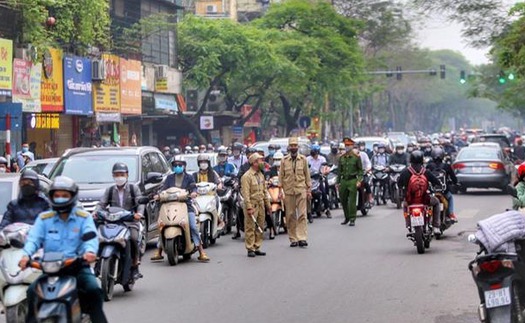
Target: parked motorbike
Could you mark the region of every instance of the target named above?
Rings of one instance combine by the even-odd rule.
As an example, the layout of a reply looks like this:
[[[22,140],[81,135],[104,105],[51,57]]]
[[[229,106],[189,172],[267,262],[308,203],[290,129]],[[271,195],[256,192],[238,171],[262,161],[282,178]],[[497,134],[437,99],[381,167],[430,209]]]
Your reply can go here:
[[[182,255],[185,260],[191,259],[191,256],[196,250],[191,237],[187,204],[186,202],[189,197],[187,191],[183,189],[173,187],[159,193],[159,200],[160,206],[159,213],[160,241],[166,253],[169,265],[178,265],[179,259],[179,255]]]
[[[218,191],[219,196],[222,207],[222,212],[225,223],[224,234],[231,233],[233,225],[235,224],[235,215],[237,211],[236,209],[237,187],[238,186],[236,178],[232,177],[224,176],[222,180],[224,186],[223,190]]]
[[[330,166],[332,167],[326,167],[325,172],[327,173],[323,173],[326,178],[328,185],[328,198],[330,206],[330,209],[338,209],[339,207],[339,201],[340,201],[338,192],[336,184],[337,184],[338,170],[337,166],[335,165]],[[327,168],[328,170],[327,172],[326,170]]]
[[[272,218],[276,234],[279,234],[281,228],[286,234],[286,224],[284,206],[284,202],[281,197],[282,195],[282,188],[280,188],[279,176],[275,176],[269,179],[268,186],[268,190],[270,197],[271,210],[272,214]]]
[[[430,207],[422,204],[415,204],[407,206],[407,212],[404,217],[410,217],[410,233],[407,234],[407,238],[412,241],[416,247],[418,254],[423,254],[427,248],[429,248],[433,236],[431,224],[432,216],[432,212]]]
[[[372,187],[373,187],[372,176],[371,177],[368,173],[364,173],[363,178],[362,185],[358,188],[357,209],[361,212],[362,216],[366,216],[371,208],[373,207],[373,203],[370,203],[368,199],[366,194],[365,183],[367,183]]]
[[[435,216],[440,216],[440,224],[441,222],[440,230],[440,234],[435,234],[436,239],[440,239],[444,232],[454,224],[454,221],[450,220],[448,212],[448,201],[445,195],[445,192],[447,188],[447,173],[443,170],[437,170],[433,172],[434,175],[441,183],[439,187],[432,186],[432,191],[434,192],[434,196],[439,200],[440,204],[439,206],[440,214]]]
[[[29,267],[42,270],[43,274],[36,281],[36,291],[35,309],[28,310],[35,310],[35,316],[38,322],[82,323],[86,321],[87,316],[81,312],[78,294],[76,278],[68,274],[72,269],[79,268],[84,264],[83,257],[78,257],[69,259],[65,259],[63,253],[59,252],[48,252],[43,255],[42,260],[31,260],[28,265]],[[84,242],[98,237],[95,232],[87,232],[81,237]]]
[[[117,207],[110,207],[106,210],[99,210],[96,214],[98,224],[99,239],[100,247],[99,245],[98,259],[95,268],[97,274],[100,278],[105,301],[109,301],[113,298],[114,284],[121,284],[126,292],[133,290],[135,282],[132,272],[131,241],[130,231],[124,222],[129,222],[133,221],[133,212]]]
[[[389,166],[389,180],[390,198],[392,203],[396,204],[396,209],[400,209],[402,205],[403,197],[398,185],[398,180],[401,173],[407,166],[400,164],[393,164]]]
[[[307,215],[309,223],[313,223],[313,214],[315,213],[316,217],[320,217],[322,213],[323,209],[322,196],[321,186],[321,182],[323,179],[322,174],[317,171],[311,171],[311,199],[308,204],[308,210]]]
[[[385,166],[375,165],[372,170],[373,190],[373,194],[377,205],[380,205],[380,201],[381,202],[386,205],[387,194],[388,174]]]
[[[5,309],[6,318],[6,322],[24,322],[28,311],[28,307],[26,295],[28,286],[36,280],[41,272],[32,268],[28,268],[20,271],[19,262],[25,254],[22,249],[31,226],[24,223],[14,223],[5,227],[0,234],[0,246],[1,250],[0,263],[0,299]]]
[[[196,184],[198,197],[195,200],[200,227],[200,231],[203,248],[205,248],[216,243],[216,239],[219,238],[223,230],[218,230],[219,217],[222,215],[222,206],[217,195],[217,184],[206,182],[201,182]]]

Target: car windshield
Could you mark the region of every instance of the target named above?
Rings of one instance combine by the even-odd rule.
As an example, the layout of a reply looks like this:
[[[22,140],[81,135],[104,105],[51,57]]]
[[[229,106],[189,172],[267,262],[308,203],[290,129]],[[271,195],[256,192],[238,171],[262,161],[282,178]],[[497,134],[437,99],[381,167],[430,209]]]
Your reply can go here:
[[[0,217],[2,217],[6,210],[8,203],[11,201],[12,197],[12,182],[0,182]]]
[[[70,157],[61,159],[51,175],[51,179],[57,176],[66,176],[71,178],[78,184],[105,184],[114,182],[112,175],[112,168],[115,163],[120,162],[124,163],[128,166],[129,172],[129,182],[138,182],[138,156],[132,156],[98,155],[94,156],[74,155]]]
[[[186,160],[186,172],[190,174],[191,174],[199,170],[199,165],[198,167],[197,159],[198,155],[181,155],[181,157],[185,162]],[[210,157],[211,167],[214,167],[216,164],[216,158],[210,155],[207,155]]]
[[[457,158],[459,160],[499,160],[498,151],[498,149],[492,149],[484,147],[483,148],[479,147],[481,148],[466,148],[461,150]]]
[[[478,141],[479,142],[490,142],[499,144],[502,148],[506,148],[510,146],[504,137],[490,136],[486,136],[488,137],[480,137]]]

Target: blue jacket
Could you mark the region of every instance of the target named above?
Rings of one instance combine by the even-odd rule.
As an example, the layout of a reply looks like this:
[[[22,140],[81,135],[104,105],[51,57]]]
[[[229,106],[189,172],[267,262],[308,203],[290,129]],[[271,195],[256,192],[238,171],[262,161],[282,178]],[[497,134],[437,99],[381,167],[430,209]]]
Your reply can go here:
[[[40,192],[35,198],[25,199],[27,198],[20,197],[17,199],[10,201],[8,205],[7,204],[7,209],[1,222],[0,223],[0,230],[1,230],[10,224],[19,222],[33,225],[38,215],[43,212],[51,209],[48,199]]]
[[[234,175],[236,170],[234,165],[228,162],[225,163],[221,165],[221,164],[216,165],[213,169],[222,177],[223,176],[229,176],[229,177]]]
[[[196,186],[195,181],[193,176],[184,172],[184,176],[182,181],[182,185],[178,186],[175,185],[175,180],[176,174],[172,174],[168,175],[163,185],[162,190],[165,190],[172,187],[177,187],[183,189],[185,189],[190,193],[196,192]],[[187,199],[188,212],[195,212],[191,199]]]

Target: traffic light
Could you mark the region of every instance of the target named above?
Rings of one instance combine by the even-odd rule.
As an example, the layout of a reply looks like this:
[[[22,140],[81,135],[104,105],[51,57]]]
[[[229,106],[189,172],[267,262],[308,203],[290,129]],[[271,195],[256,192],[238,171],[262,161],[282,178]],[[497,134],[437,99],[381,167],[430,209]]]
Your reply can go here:
[[[461,70],[460,73],[460,78],[459,82],[462,84],[465,84],[467,81],[466,76],[466,72],[463,70]]]
[[[440,65],[440,77],[441,79],[445,79],[446,75],[446,66],[444,65]]]
[[[507,77],[507,79],[511,81],[515,80],[515,75],[511,72],[510,72]]]
[[[401,74],[402,69],[401,66],[397,66],[396,69],[397,73],[396,74],[396,79],[398,80],[402,80],[402,72]]]
[[[502,71],[501,70],[498,77],[500,78],[498,80],[500,84],[505,84],[506,82],[506,80],[505,73]]]

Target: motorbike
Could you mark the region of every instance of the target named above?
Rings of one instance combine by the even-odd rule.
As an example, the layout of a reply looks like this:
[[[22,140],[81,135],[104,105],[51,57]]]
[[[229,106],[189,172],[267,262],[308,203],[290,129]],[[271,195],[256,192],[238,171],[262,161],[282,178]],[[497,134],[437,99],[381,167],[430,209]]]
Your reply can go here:
[[[431,224],[432,216],[432,211],[430,207],[422,204],[413,204],[407,206],[407,212],[403,215],[410,218],[410,233],[407,234],[407,238],[412,241],[416,247],[418,254],[422,254],[430,247],[430,243],[433,236]]]
[[[328,198],[330,206],[330,209],[338,209],[339,207],[339,200],[340,202],[339,196],[336,185],[337,183],[338,172],[337,167],[336,165],[332,165],[331,167],[327,167],[323,170],[323,174],[326,178],[326,180],[328,184]]]
[[[315,213],[316,217],[320,217],[323,209],[322,196],[321,185],[321,181],[324,180],[321,173],[316,171],[312,171],[311,176],[311,199],[308,204],[308,210],[307,215],[309,223],[313,223],[313,213]]]
[[[279,177],[275,176],[269,179],[268,186],[268,190],[270,197],[271,210],[272,214],[272,218],[276,233],[279,234],[281,229],[286,233],[286,222],[285,217],[284,204],[282,198],[282,189],[278,186],[280,186]]]
[[[110,207],[106,210],[100,210],[96,212],[97,217],[99,237],[99,245],[98,260],[95,266],[95,270],[101,281],[101,285],[105,301],[109,301],[113,298],[114,284],[121,284],[126,292],[132,291],[135,281],[132,272],[131,240],[130,231],[124,222],[129,222],[133,221],[133,212],[117,207]]]
[[[371,187],[373,187],[372,178],[368,173],[364,173],[363,178],[362,185],[358,188],[357,205],[357,209],[361,212],[362,216],[366,216],[370,210],[373,206],[373,203],[370,203],[367,198],[366,194],[365,183],[369,183],[367,184]]]
[[[167,256],[168,262],[171,266],[177,265],[179,261],[179,255],[182,255],[184,260],[191,259],[192,254],[196,252],[195,246],[191,238],[188,211],[186,202],[189,197],[187,191],[183,189],[173,187],[159,193],[159,199],[160,206],[159,213],[159,219],[160,235],[159,240],[165,251]]]
[[[219,196],[222,207],[222,211],[225,222],[225,228],[223,234],[227,234],[231,233],[233,226],[235,222],[235,215],[237,212],[236,201],[238,192],[237,187],[238,185],[235,177],[223,176],[222,181],[224,186],[223,190],[218,191]]]
[[[198,197],[195,199],[195,203],[197,211],[201,237],[203,248],[205,248],[216,243],[216,239],[218,239],[222,233],[223,230],[218,230],[219,217],[222,215],[222,207],[217,194],[217,184],[206,182],[201,182],[196,184]]]
[[[445,195],[445,192],[447,188],[447,178],[445,170],[437,170],[433,172],[433,173],[436,178],[441,182],[439,187],[432,186],[432,191],[434,192],[434,196],[438,199],[440,204],[439,207],[440,215],[439,213],[440,219],[440,234],[435,234],[436,239],[440,239],[445,231],[453,225],[454,221],[450,220],[448,213],[448,201]]]
[[[372,170],[373,192],[374,197],[377,205],[380,205],[381,200],[383,204],[386,204],[387,194],[387,186],[388,174],[385,166],[375,165]]]
[[[237,191],[237,195],[236,204],[237,213],[235,215],[236,232],[233,236],[232,239],[236,239],[240,238],[241,234],[240,231],[244,232],[244,213],[243,209],[244,205],[244,200],[241,194]]]
[[[0,234],[0,246],[1,250],[0,261],[0,299],[5,308],[6,322],[24,322],[28,311],[28,307],[26,295],[29,285],[35,281],[41,272],[32,268],[28,268],[20,271],[19,262],[25,254],[22,249],[24,246],[27,235],[32,226],[24,223],[14,223],[6,226]]]
[[[401,208],[403,199],[401,195],[401,192],[398,185],[398,180],[401,173],[406,167],[406,165],[398,164],[393,164],[389,166],[389,182],[390,196],[392,203],[396,204],[396,208],[399,209]]]
[[[72,269],[79,268],[85,263],[82,257],[65,259],[63,253],[59,252],[49,252],[44,254],[41,260],[32,260],[28,263],[28,267],[40,270],[44,273],[36,281],[36,285],[35,316],[38,322],[46,322],[79,323],[89,321],[87,315],[82,314],[79,299],[76,278],[68,274]],[[95,232],[87,232],[81,237],[84,242],[98,237]]]

